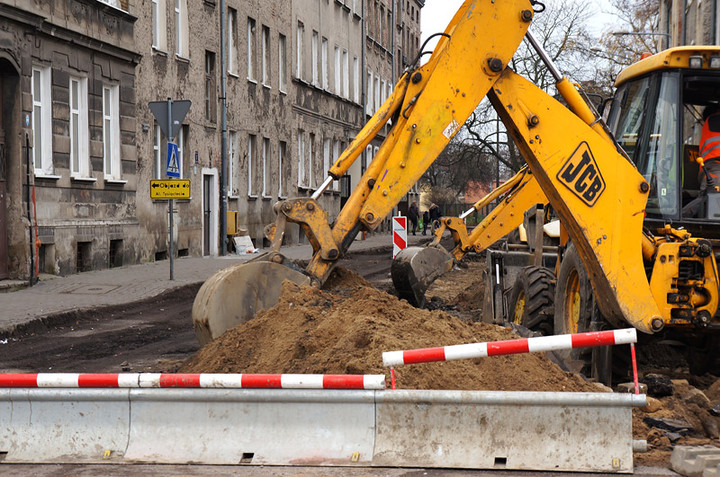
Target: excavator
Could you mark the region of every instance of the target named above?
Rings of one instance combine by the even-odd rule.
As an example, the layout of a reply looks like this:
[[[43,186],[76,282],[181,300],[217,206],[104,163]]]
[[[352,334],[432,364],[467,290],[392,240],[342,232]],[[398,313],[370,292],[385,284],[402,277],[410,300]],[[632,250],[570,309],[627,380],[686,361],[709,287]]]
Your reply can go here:
[[[192,313],[197,338],[202,345],[278,302],[283,280],[320,287],[360,231],[374,231],[442,151],[482,99],[487,96],[528,165],[496,194],[501,204],[470,235],[455,221],[444,221],[455,234],[457,246],[452,254],[438,247],[426,247],[407,270],[436,269],[435,275],[450,268],[453,262],[472,249],[481,250],[519,225],[532,205],[547,204],[561,223],[559,252],[553,270],[555,277],[554,332],[561,333],[586,331],[601,322],[614,328],[631,326],[651,336],[676,327],[705,338],[705,349],[712,355],[720,320],[716,315],[720,291],[715,251],[720,248],[720,230],[711,218],[720,215],[720,202],[712,191],[699,191],[697,164],[689,160],[698,154],[690,135],[697,127],[700,108],[717,101],[720,72],[720,47],[690,47],[670,49],[627,68],[618,79],[618,87],[607,124],[584,99],[578,87],[561,74],[529,30],[533,17],[545,8],[538,0],[466,0],[455,14],[426,64],[420,64],[421,54],[401,76],[394,91],[328,171],[328,177],[312,196],[281,201],[275,205],[276,221],[265,229],[271,250],[251,262],[228,267],[209,278],[197,294]],[[344,173],[388,123],[390,130],[359,183],[331,225],[317,199]],[[512,70],[508,63],[525,38],[554,76],[561,102]],[[282,244],[287,223],[297,223],[313,247],[313,255],[303,269],[283,257]],[[698,218],[683,217],[682,205],[702,194],[708,195]]]

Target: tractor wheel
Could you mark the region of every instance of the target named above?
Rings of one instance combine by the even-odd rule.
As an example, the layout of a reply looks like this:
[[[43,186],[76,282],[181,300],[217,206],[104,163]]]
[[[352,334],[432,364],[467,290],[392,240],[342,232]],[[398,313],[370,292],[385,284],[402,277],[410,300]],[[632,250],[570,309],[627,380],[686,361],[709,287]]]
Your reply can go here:
[[[555,334],[568,334],[591,331],[593,322],[594,302],[590,280],[574,245],[570,243],[563,256],[558,275],[555,291],[555,306],[554,329]],[[578,348],[563,353],[567,359],[573,362],[577,362],[582,374],[589,377],[593,375],[593,361],[603,369],[600,373],[606,376],[593,376],[606,383],[610,380],[606,369],[611,365],[606,351],[598,352],[593,352],[593,348]]]
[[[554,297],[555,293],[554,275],[548,268],[533,266],[524,267],[517,278],[510,293],[510,314],[509,321],[527,328],[547,334],[552,332],[552,322]]]

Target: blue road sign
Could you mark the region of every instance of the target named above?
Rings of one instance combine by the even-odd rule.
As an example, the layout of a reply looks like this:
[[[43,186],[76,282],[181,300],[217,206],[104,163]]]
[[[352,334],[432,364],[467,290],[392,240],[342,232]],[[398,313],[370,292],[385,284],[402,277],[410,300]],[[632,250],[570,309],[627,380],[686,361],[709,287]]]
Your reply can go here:
[[[168,143],[167,158],[167,165],[166,172],[168,177],[180,178],[179,150],[178,145],[173,143]]]

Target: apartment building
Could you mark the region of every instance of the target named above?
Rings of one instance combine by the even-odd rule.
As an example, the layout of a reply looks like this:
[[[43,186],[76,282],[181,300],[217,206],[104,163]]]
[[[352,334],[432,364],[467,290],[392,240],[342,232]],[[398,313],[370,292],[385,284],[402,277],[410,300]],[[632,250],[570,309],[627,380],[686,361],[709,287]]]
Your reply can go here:
[[[28,2],[24,0],[0,0],[0,19],[8,26],[0,29],[0,79],[3,107],[0,117],[0,277],[27,278],[32,265],[47,273],[63,274],[168,258],[170,236],[174,237],[178,256],[221,254],[226,230],[220,230],[222,199],[259,248],[268,242],[262,237],[265,225],[275,221],[274,204],[282,198],[310,195],[326,177],[326,171],[391,92],[403,66],[418,52],[421,0],[226,0],[224,13],[219,0],[69,0],[62,2]],[[180,176],[191,181],[191,198],[174,202],[173,229],[169,231],[168,202],[150,199],[150,180],[166,177],[167,139],[148,106],[149,101],[191,100],[192,104],[175,138]],[[382,137],[370,145],[361,159],[319,199],[333,220],[381,143]],[[222,162],[223,126],[222,69],[226,77],[226,171]],[[286,242],[305,240],[296,225],[287,225]],[[223,62],[221,43],[221,12],[227,32],[226,55]]]
[[[0,278],[28,278],[31,267],[43,272],[64,274],[105,267],[137,259],[132,250],[140,235],[140,225],[136,212],[136,196],[138,161],[135,144],[135,69],[141,58],[134,45],[135,17],[129,13],[127,0],[75,0],[64,2],[42,2],[22,0],[2,0],[0,4],[0,87],[2,110],[0,117]]]
[[[716,1],[688,0],[681,1],[665,0],[659,0],[659,32],[669,35],[669,45],[667,38],[662,38],[662,47],[689,45],[720,45],[720,3]]]

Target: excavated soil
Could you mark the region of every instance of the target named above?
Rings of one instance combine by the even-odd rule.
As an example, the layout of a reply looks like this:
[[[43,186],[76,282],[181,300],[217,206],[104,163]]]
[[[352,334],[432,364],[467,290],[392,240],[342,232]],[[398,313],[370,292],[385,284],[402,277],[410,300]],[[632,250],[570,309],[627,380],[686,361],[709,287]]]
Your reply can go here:
[[[404,301],[371,287],[365,280],[348,270],[340,269],[330,281],[331,290],[304,289],[290,282],[284,283],[282,297],[275,307],[261,312],[252,320],[234,328],[203,348],[181,368],[180,372],[314,373],[387,374],[389,384],[389,371],[382,364],[382,352],[387,351],[478,342],[517,339],[515,334],[500,326],[465,321],[438,310],[432,311],[416,309]],[[524,354],[480,359],[404,366],[396,369],[398,387],[408,389],[516,390],[535,391],[597,391],[598,387],[574,374],[565,372],[541,354]]]
[[[284,283],[282,297],[276,306],[260,313],[252,320],[227,331],[223,336],[204,347],[183,365],[179,372],[385,374],[389,385],[389,370],[382,365],[382,352],[387,351],[519,338],[509,329],[476,321],[483,298],[482,264],[470,262],[466,270],[456,270],[443,276],[427,293],[455,316],[438,309],[432,311],[413,308],[406,302],[379,290],[354,272],[339,267],[322,290],[303,288],[289,282]],[[396,369],[397,387],[404,389],[431,389],[596,392],[610,389],[587,381],[578,375],[564,371],[542,354],[521,354],[480,359],[401,366]],[[636,464],[668,466],[673,445],[718,445],[718,437],[711,438],[717,418],[710,416],[709,409],[720,400],[720,381],[708,382],[703,392],[681,379],[676,379],[674,395],[657,399],[650,398],[647,408],[633,410],[633,437],[648,440],[650,452],[635,455]],[[648,417],[686,420],[694,430],[673,443],[664,431],[650,427],[643,420]]]

